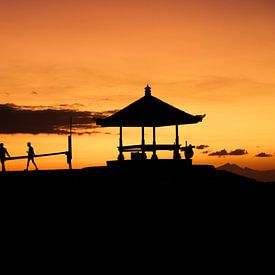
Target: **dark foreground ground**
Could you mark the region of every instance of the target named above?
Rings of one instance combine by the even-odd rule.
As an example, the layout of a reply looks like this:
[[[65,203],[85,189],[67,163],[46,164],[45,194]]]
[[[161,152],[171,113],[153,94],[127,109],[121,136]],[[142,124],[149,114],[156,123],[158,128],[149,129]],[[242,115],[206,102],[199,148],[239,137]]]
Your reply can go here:
[[[215,224],[219,229],[222,220],[225,227],[230,226],[231,220],[239,233],[239,224],[243,224],[249,215],[253,221],[256,215],[259,217],[268,216],[267,220],[273,221],[273,216],[275,196],[275,183],[263,183],[225,171],[216,170],[213,166],[198,166],[186,167],[174,165],[170,167],[158,165],[154,166],[110,167],[92,167],[76,170],[58,170],[0,173],[0,199],[2,212],[8,217],[8,222],[4,224],[17,223],[12,229],[18,232],[27,224],[34,224],[35,229],[38,220],[41,228],[45,227],[54,232],[58,225],[65,223],[66,227],[62,234],[70,228],[76,228],[81,231],[88,227],[90,233],[97,228],[98,235],[102,231],[107,236],[117,228],[123,229],[122,233],[137,228],[139,232],[150,232],[150,227],[157,222],[157,232],[162,228],[168,228],[173,231],[179,228],[200,234],[203,227],[204,232],[209,224]]]
[[[262,240],[273,223],[274,210],[270,207],[275,199],[275,184],[260,183],[225,171],[219,171],[210,166],[193,166],[188,168],[180,165],[167,166],[163,165],[149,166],[105,167],[94,167],[77,170],[63,170],[16,172],[9,172],[0,175],[0,194],[2,231],[2,239],[7,241],[9,250],[3,249],[6,255],[19,254],[19,258],[37,270],[36,262],[44,269],[52,262],[67,266],[71,269],[72,263],[76,263],[79,271],[79,262],[75,262],[78,255],[82,260],[81,264],[86,262],[95,269],[94,262],[98,262],[101,269],[107,266],[113,268],[136,268],[143,263],[150,263],[163,268],[163,262],[169,265],[169,273],[177,261],[182,265],[190,264],[190,268],[206,268],[207,264],[220,269],[220,264],[230,268],[238,252],[241,263],[245,254],[239,245],[255,248],[255,235]],[[264,232],[255,231],[256,226],[260,226]],[[24,268],[22,264],[16,262],[20,269]],[[254,252],[258,256],[263,250]],[[13,265],[16,259],[12,257]],[[26,255],[27,261],[22,257]],[[269,243],[269,238],[264,242]],[[169,257],[173,259],[169,262]]]
[[[82,192],[88,194],[99,192],[122,194],[129,192],[143,193],[154,192],[160,192],[169,193],[173,192],[184,195],[188,194],[192,196],[205,196],[247,194],[275,194],[275,183],[270,183],[258,182],[252,179],[225,171],[220,171],[209,165],[194,165],[189,167],[185,167],[181,165],[175,165],[170,167],[158,165],[156,166],[147,166],[103,167],[90,167],[81,169],[65,170],[48,170],[21,172],[22,171],[0,173],[0,178],[1,188],[25,192],[43,192],[47,193],[68,192]]]

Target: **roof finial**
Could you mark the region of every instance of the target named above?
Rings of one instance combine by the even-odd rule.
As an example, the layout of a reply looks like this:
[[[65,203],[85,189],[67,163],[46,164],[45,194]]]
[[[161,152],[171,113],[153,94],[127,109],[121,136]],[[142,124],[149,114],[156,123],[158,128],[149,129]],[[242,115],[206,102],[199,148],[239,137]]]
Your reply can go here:
[[[145,96],[151,96],[151,88],[147,83],[147,86],[145,88]]]

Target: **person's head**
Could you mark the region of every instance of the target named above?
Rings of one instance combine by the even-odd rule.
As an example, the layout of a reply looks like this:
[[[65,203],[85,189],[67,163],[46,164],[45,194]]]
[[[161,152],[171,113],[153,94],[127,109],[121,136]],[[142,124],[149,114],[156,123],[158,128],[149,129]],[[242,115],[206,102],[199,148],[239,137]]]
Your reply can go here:
[[[31,143],[29,142],[26,144],[29,146],[31,146]]]
[[[0,147],[3,147],[5,145],[2,143],[0,143]]]

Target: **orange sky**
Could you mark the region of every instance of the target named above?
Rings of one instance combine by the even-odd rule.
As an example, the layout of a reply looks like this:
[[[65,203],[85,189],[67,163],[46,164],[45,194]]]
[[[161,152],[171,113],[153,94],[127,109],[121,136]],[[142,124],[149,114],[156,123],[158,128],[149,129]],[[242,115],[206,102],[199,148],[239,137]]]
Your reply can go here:
[[[248,155],[219,157],[203,154],[201,150],[195,150],[194,163],[208,163],[216,166],[228,162],[259,169],[275,169],[275,110],[274,106],[275,98],[275,4],[274,0],[244,1],[208,1],[160,0],[156,1],[106,0],[65,0],[54,1],[26,0],[0,1],[0,104],[12,103],[18,106],[56,106],[62,104],[70,107],[73,103],[82,111],[98,112],[122,108],[142,96],[147,83],[151,86],[153,95],[191,114],[207,114],[202,123],[180,127],[180,136],[182,145],[186,140],[195,145],[208,144],[207,150],[213,152],[225,149],[229,152],[238,149],[248,150]],[[117,155],[118,129],[105,128],[89,135],[74,136],[74,167],[104,165],[107,159],[115,159]],[[0,139],[6,146],[12,155],[25,154],[26,141],[32,141],[38,153],[50,152],[66,148],[66,135],[3,134],[0,124]],[[40,158],[37,162],[43,168],[66,168],[65,157],[61,157]],[[158,130],[158,140],[174,142],[174,127]],[[140,140],[140,130],[125,129],[125,144]],[[25,164],[23,160],[6,163],[10,170],[22,169]],[[270,157],[254,157],[261,152],[271,155]],[[151,130],[147,129],[147,139],[151,142]]]

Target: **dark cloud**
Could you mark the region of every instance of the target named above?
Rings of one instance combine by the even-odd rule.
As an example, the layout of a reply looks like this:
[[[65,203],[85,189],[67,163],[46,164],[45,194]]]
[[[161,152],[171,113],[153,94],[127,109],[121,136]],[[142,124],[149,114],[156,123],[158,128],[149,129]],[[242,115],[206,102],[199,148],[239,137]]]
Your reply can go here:
[[[102,112],[93,112],[93,116],[99,118],[103,118],[111,115],[120,110],[116,109],[114,110],[109,110]]]
[[[33,110],[31,111],[37,110],[41,111],[42,110],[46,110],[50,109],[57,110],[65,110],[76,111],[80,108],[83,108],[84,106],[83,104],[75,103],[71,104],[66,104],[48,105],[41,105],[31,106],[23,105],[19,106],[12,104],[6,104],[4,105],[9,105],[14,106],[22,110]]]
[[[235,150],[234,150],[227,154],[230,155],[244,155],[249,153],[244,149],[237,149]]]
[[[39,134],[43,133],[50,134],[68,134],[69,130],[69,123],[70,117],[72,117],[73,123],[73,132],[79,134],[91,134],[96,133],[94,129],[98,127],[92,117],[95,116],[106,117],[112,113],[112,111],[100,112],[93,113],[89,111],[81,111],[69,108],[69,105],[49,106],[46,107],[42,106],[20,106],[13,104],[0,104],[0,133],[5,134],[15,134],[20,133]]]
[[[209,154],[208,156],[224,156],[228,155],[228,153],[224,148],[223,150],[214,152]]]
[[[214,152],[209,154],[208,156],[225,156],[230,155],[228,156],[235,155],[244,155],[249,153],[244,149],[236,149],[230,152],[227,152],[224,148],[223,150]]]
[[[198,145],[200,146],[196,146],[196,149],[202,150],[209,147],[208,145]]]
[[[204,151],[201,153],[205,154],[209,154],[211,151],[206,150],[208,151]]]
[[[267,153],[262,152],[258,154],[254,157],[272,157],[272,154],[269,154]]]

